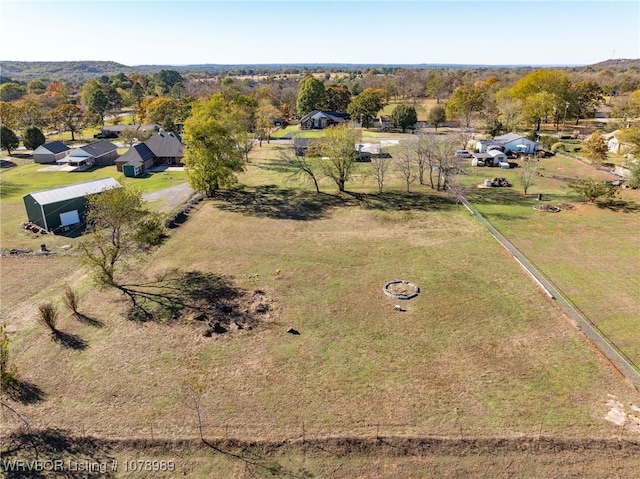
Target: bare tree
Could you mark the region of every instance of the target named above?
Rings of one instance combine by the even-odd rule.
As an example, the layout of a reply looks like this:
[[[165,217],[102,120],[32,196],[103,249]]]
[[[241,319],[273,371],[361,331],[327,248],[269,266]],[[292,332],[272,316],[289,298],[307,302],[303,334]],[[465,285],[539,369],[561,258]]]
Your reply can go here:
[[[397,155],[396,166],[398,171],[405,182],[407,194],[408,192],[409,194],[411,185],[417,177],[417,165],[415,159],[415,153],[411,144],[404,143],[399,145],[396,157]]]
[[[317,193],[320,193],[319,182],[321,171],[319,167],[316,167],[307,155],[306,146],[303,139],[294,136],[293,142],[294,150],[286,150],[281,153],[280,158],[282,161],[293,168],[293,172],[291,178],[303,183],[308,182],[312,182]]]
[[[387,173],[392,162],[392,157],[387,157],[379,154],[371,158],[372,171],[372,175],[375,179],[377,183],[378,187],[378,192],[382,193],[385,180]]]
[[[518,174],[518,180],[522,187],[525,195],[526,195],[529,188],[534,184],[536,176],[538,175],[538,164],[528,157],[524,159]]]
[[[465,195],[466,189],[455,176],[449,176],[447,179],[446,189],[448,193],[449,193],[454,197],[456,201],[456,205],[460,204],[464,198],[464,193]]]

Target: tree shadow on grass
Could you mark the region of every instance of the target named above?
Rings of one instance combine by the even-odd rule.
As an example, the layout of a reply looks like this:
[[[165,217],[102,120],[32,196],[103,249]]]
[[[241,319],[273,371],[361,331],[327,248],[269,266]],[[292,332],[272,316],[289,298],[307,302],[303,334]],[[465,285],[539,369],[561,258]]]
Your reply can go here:
[[[22,478],[58,478],[83,479],[116,478],[116,471],[112,468],[115,458],[106,451],[104,445],[89,437],[74,437],[65,431],[52,429],[47,429],[40,431],[18,431],[3,439],[0,449],[3,460],[0,464],[0,469],[7,479]],[[48,469],[44,467],[27,469],[27,466],[33,464],[51,465]],[[53,464],[60,464],[53,471]],[[17,463],[22,467],[14,467]],[[15,465],[12,469],[9,465]]]
[[[608,209],[615,212],[632,213],[640,211],[640,204],[636,203],[632,201],[618,200],[611,200],[609,201],[596,202],[596,205],[600,208],[604,209]]]
[[[127,314],[129,320],[137,322],[153,322],[169,323],[181,320],[193,320],[209,326],[206,335],[221,334],[231,330],[246,329],[250,330],[259,325],[270,309],[267,299],[262,291],[249,292],[236,287],[232,283],[230,278],[216,275],[208,272],[171,270],[154,280],[144,283],[120,285],[119,289],[131,300],[132,305]]]
[[[88,343],[83,339],[77,335],[68,333],[58,330],[57,330],[52,333],[53,340],[58,343],[67,348],[80,351],[84,350],[88,347]]]
[[[226,190],[219,190],[211,197],[218,202],[216,207],[224,211],[229,211],[248,215],[278,219],[306,221],[324,219],[328,211],[333,208],[353,204],[350,198],[296,189],[280,188],[274,185],[268,185],[252,188],[242,187]]]
[[[104,327],[104,323],[100,320],[91,317],[79,312],[75,312],[77,313],[74,313],[74,317],[80,322],[84,324],[98,328],[100,328]]]
[[[14,379],[8,386],[5,391],[10,398],[15,401],[24,404],[34,404],[43,401],[46,395],[38,386],[30,382],[18,379]]]
[[[376,194],[347,192],[351,195],[359,202],[360,206],[369,209],[388,211],[402,211],[413,210],[440,211],[454,209],[456,206],[456,200],[451,196],[447,196],[443,194],[432,193],[385,191]]]

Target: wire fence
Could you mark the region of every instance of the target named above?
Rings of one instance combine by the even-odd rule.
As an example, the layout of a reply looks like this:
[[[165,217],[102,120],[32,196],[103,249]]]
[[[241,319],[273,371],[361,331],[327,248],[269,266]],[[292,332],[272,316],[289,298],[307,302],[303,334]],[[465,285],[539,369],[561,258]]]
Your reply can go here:
[[[479,213],[466,199],[462,199],[463,204],[503,247],[505,247],[514,258],[529,274],[542,289],[560,308],[570,319],[590,340],[595,346],[611,363],[619,372],[625,376],[636,389],[640,392],[640,367],[617,346],[612,339],[599,329],[597,325],[568,298],[562,292],[552,281],[548,278],[508,240]]]
[[[547,426],[543,423],[524,426],[520,424],[501,424],[494,426],[485,426],[457,421],[444,424],[413,424],[378,422],[337,422],[329,424],[316,421],[291,422],[286,424],[267,422],[240,423],[232,422],[212,422],[205,419],[199,424],[194,414],[179,424],[168,424],[160,421],[136,424],[111,422],[107,424],[95,423],[80,423],[68,424],[61,428],[51,427],[48,431],[56,431],[61,436],[80,439],[93,438],[105,441],[126,441],[153,444],[198,441],[202,438],[211,441],[243,442],[249,444],[275,444],[313,441],[317,442],[332,441],[408,440],[441,441],[452,443],[482,441],[510,441],[514,442],[543,439],[560,443],[612,441],[625,441],[640,445],[640,426],[623,424],[615,428],[581,424],[564,424],[560,426]],[[24,424],[6,417],[6,421],[0,432],[0,438],[16,434],[41,434],[44,429],[32,430],[25,428]]]

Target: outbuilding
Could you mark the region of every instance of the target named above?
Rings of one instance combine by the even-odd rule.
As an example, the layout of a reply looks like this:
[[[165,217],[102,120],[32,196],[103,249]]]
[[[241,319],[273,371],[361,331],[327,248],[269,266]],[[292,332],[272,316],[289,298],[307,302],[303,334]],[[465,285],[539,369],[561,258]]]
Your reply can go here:
[[[106,190],[122,186],[113,178],[110,177],[31,193],[24,196],[23,200],[29,221],[34,223],[48,231],[55,231],[61,228],[65,229],[84,222],[88,202],[87,197],[91,195],[100,193]]]
[[[66,157],[71,151],[69,147],[60,141],[53,141],[55,142],[46,143],[36,148],[33,152],[33,158],[34,162],[44,164],[49,163],[53,163]]]

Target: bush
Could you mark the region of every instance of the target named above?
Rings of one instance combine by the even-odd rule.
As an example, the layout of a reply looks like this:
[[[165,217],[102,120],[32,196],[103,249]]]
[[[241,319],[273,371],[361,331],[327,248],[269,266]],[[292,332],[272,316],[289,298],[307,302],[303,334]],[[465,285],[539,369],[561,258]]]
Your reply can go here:
[[[540,138],[540,142],[542,146],[546,149],[551,149],[553,145],[556,141],[556,138],[553,137],[548,135],[542,135]]]
[[[564,143],[560,142],[555,142],[551,147],[551,151],[555,152],[560,151],[566,151],[566,147]]]
[[[71,286],[67,285],[63,292],[63,303],[67,309],[69,309],[74,315],[78,315],[79,295]]]
[[[49,328],[52,333],[56,333],[58,328],[56,328],[58,317],[58,311],[56,306],[50,302],[46,302],[39,305],[38,310],[39,308],[38,322]]]

